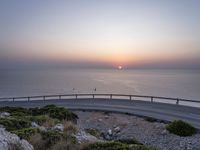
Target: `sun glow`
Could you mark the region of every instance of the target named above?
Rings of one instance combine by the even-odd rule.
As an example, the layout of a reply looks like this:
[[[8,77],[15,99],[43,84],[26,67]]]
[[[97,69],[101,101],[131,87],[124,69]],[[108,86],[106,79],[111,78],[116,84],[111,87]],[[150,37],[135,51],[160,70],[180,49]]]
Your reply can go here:
[[[123,67],[122,66],[118,66],[118,68],[120,71]]]

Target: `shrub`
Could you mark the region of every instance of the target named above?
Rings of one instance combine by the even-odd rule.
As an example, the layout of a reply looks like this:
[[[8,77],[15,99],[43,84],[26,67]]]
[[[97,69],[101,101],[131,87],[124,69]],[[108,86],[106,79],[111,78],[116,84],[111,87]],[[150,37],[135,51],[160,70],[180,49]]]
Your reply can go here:
[[[1,118],[0,120],[0,124],[4,126],[6,129],[6,130],[11,131],[21,129],[23,128],[27,128],[31,126],[31,122],[23,119],[11,118]]]
[[[76,122],[76,121],[78,118],[78,116],[72,112],[67,109],[63,107],[58,107],[54,105],[48,105],[41,108],[28,108],[30,109],[19,107],[2,107],[0,108],[0,112],[8,112],[13,116],[21,117],[28,116],[34,116],[49,115],[49,117],[60,120],[66,120]],[[43,119],[45,119],[44,117]]]
[[[64,138],[64,135],[61,133],[57,131],[48,131],[46,132],[42,131],[41,133],[40,131],[43,140],[45,141],[45,144],[47,148],[51,147],[52,145],[61,140]]]
[[[130,145],[119,142],[115,142],[117,141],[113,142],[106,142],[96,143],[90,144],[84,147],[83,150],[156,150],[156,148],[148,148],[142,145]]]
[[[91,128],[87,128],[89,129],[85,129],[86,132],[98,138],[102,135],[101,134],[99,130],[97,129]]]
[[[196,133],[197,131],[198,130],[191,125],[190,124],[180,120],[176,120],[174,121],[168,125],[166,127],[167,130],[171,133],[181,136],[190,136]]]
[[[78,146],[79,145],[76,145],[72,142],[68,140],[67,141],[63,140],[61,140],[59,141],[51,147],[51,150],[80,150]]]
[[[78,116],[70,111],[63,107],[57,107],[54,105],[48,105],[40,109],[43,111],[47,113],[50,117],[55,118],[60,120],[64,120],[76,122],[76,119],[78,119]]]
[[[25,129],[16,130],[11,132],[17,135],[22,139],[27,139],[27,141],[30,137],[31,136],[38,132],[39,131],[35,128],[23,128]]]
[[[48,149],[46,147],[46,143],[44,139],[42,137],[40,133],[37,133],[29,137],[29,140],[28,140],[30,144],[34,147],[34,150],[43,150]]]
[[[128,145],[118,142],[108,142],[102,143],[104,142],[100,143],[100,142],[98,143],[90,144],[84,148],[82,149],[85,150],[129,150],[129,149]]]
[[[73,123],[69,121],[66,121],[62,124],[64,124],[64,131],[63,131],[65,135],[71,135],[77,132],[77,126]]]
[[[59,120],[51,118],[47,115],[40,115],[38,116],[27,116],[26,118],[32,122],[36,122],[37,124],[42,125],[47,122],[52,122],[53,126],[54,124],[59,122]]]
[[[2,107],[0,108],[0,112],[8,112],[13,116],[19,115],[20,116],[29,115],[29,110],[25,108],[19,107],[11,107],[5,106],[7,107]]]
[[[78,116],[67,109],[63,107],[58,107],[54,105],[47,105],[41,108],[30,108],[30,111],[33,116],[42,115],[46,115],[44,114],[51,116],[49,117],[54,118],[60,120],[66,120],[76,122],[76,119],[78,119]]]

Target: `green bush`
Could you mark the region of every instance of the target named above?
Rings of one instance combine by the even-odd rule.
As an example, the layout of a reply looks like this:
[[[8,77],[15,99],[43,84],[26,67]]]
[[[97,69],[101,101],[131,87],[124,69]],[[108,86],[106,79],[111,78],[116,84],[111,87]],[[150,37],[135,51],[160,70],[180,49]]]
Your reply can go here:
[[[61,133],[57,131],[46,131],[48,132],[43,131],[39,133],[41,134],[43,140],[44,140],[46,144],[45,143],[46,147],[50,148],[48,147],[50,147],[57,142],[63,139],[64,137],[65,136]]]
[[[167,130],[171,133],[181,136],[190,136],[196,133],[197,131],[198,130],[191,125],[190,124],[180,120],[176,120],[174,121],[168,125],[166,127]]]
[[[100,143],[101,142],[97,143],[90,144],[83,148],[83,150],[156,150],[156,148],[148,148],[142,145],[130,145],[119,142],[102,142]]]
[[[78,118],[78,116],[70,111],[63,107],[57,107],[54,105],[48,105],[46,106],[42,108],[41,107],[41,111],[42,111],[48,114],[50,117],[55,118],[60,120],[64,120],[76,122],[76,121]]]
[[[17,107],[11,107],[5,106],[7,107],[2,107],[0,108],[0,112],[9,112],[12,116],[21,115],[19,116],[29,115],[30,113],[28,109],[27,108]]]
[[[26,119],[30,120],[31,122],[35,122],[40,125],[44,125],[42,124],[48,121],[52,121],[53,122],[54,120],[55,123],[59,123],[59,121],[60,120],[51,118],[47,115],[41,115],[37,116],[26,116]]]
[[[99,143],[90,144],[84,148],[82,149],[85,150],[129,150],[129,149],[128,145],[118,142],[107,142],[103,143],[99,142]]]
[[[84,130],[86,131],[86,132],[98,138],[102,135],[101,134],[99,130],[94,128],[89,128]]]
[[[19,107],[2,107],[0,108],[0,112],[8,112],[12,115],[11,116],[17,117],[32,116],[34,116],[49,115],[49,117],[60,120],[64,120],[76,122],[78,118],[78,116],[72,112],[67,109],[63,107],[58,107],[54,105],[48,105],[41,108],[28,108],[30,109]],[[40,119],[44,119],[46,118],[42,118]]]
[[[23,128],[25,129],[16,130],[11,132],[17,135],[22,139],[27,139],[28,140],[30,136],[31,136],[38,132],[39,131],[35,128]]]
[[[0,120],[0,124],[4,126],[8,131],[11,131],[20,129],[27,128],[31,126],[31,122],[23,119],[15,118],[1,118]]]
[[[60,120],[64,120],[76,122],[78,118],[78,116],[67,109],[63,107],[58,107],[54,105],[49,105],[45,106],[41,108],[31,108],[29,109],[32,115],[35,116],[42,115],[46,115],[44,114],[51,116],[49,117],[54,118]]]

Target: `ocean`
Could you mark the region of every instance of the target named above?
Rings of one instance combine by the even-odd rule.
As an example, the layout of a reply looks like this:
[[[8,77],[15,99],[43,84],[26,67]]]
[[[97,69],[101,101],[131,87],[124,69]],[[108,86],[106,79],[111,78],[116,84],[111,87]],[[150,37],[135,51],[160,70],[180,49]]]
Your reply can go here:
[[[41,95],[58,94],[85,93],[107,93],[130,94],[147,95],[160,96],[180,98],[196,100],[200,100],[200,70],[149,70],[139,69],[135,70],[95,69],[49,69],[47,70],[4,70],[0,71],[0,97],[25,96]],[[96,87],[96,91],[94,90]]]

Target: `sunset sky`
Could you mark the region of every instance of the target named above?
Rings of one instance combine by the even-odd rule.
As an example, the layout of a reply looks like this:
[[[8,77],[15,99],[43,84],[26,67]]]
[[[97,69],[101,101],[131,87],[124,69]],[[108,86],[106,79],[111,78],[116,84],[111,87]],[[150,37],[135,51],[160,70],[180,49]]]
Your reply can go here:
[[[200,68],[200,0],[104,0],[26,0],[0,0],[0,68],[5,67],[16,66],[22,64],[46,64],[66,66],[84,66],[89,67],[93,66],[106,68],[120,66],[127,68],[155,68],[175,67],[180,68]]]

